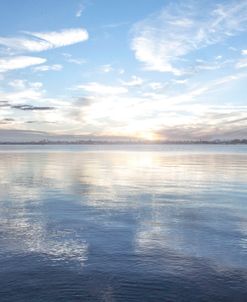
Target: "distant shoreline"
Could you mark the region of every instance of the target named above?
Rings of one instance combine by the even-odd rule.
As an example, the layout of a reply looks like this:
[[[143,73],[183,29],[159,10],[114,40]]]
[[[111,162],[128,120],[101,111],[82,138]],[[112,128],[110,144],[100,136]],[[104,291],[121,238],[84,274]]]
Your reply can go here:
[[[229,140],[225,141],[221,140],[207,141],[199,140],[201,141],[90,141],[41,141],[19,142],[0,142],[0,145],[246,145],[247,143],[247,139],[236,139],[234,140]]]

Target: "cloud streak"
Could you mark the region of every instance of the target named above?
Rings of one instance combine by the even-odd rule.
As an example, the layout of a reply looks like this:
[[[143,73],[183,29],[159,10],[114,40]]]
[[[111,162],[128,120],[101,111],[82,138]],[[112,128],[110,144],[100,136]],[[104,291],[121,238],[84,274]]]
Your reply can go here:
[[[37,111],[41,110],[42,111],[48,110],[52,110],[56,109],[54,107],[42,106],[35,106],[23,104],[24,105],[12,105],[11,108],[20,110],[25,111]]]
[[[134,75],[130,78],[132,79],[128,81],[121,81],[121,83],[125,86],[133,87],[140,86],[142,85],[144,81],[143,80],[143,79]]]
[[[33,68],[34,71],[39,72],[54,71],[59,71],[63,69],[63,66],[60,64],[55,64],[51,65],[41,65]]]
[[[42,64],[46,62],[46,59],[44,58],[29,56],[12,56],[10,57],[0,58],[0,72],[5,72],[13,70],[26,68],[31,66],[38,65]]]
[[[38,52],[45,51],[51,49],[63,47],[67,46],[86,41],[89,37],[87,30],[83,28],[74,28],[70,29],[64,29],[59,31],[41,32],[23,32],[23,37],[0,37],[0,45],[7,47],[13,51],[24,52]]]

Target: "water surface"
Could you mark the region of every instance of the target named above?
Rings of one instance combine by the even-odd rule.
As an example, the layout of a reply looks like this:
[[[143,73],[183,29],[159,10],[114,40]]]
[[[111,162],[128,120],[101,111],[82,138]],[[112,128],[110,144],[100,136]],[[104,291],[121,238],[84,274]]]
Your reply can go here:
[[[0,301],[35,301],[180,301],[246,301],[247,287],[247,146],[202,145],[132,146],[0,146]]]

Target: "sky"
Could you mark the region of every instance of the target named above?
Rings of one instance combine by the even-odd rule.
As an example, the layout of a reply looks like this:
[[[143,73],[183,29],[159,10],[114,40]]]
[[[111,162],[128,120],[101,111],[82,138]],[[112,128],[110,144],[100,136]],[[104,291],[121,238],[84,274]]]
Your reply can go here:
[[[247,0],[204,1],[188,0],[181,1],[151,0],[25,0],[0,1],[0,141],[21,141],[46,139],[123,139],[127,138],[151,140],[199,140],[247,138]]]

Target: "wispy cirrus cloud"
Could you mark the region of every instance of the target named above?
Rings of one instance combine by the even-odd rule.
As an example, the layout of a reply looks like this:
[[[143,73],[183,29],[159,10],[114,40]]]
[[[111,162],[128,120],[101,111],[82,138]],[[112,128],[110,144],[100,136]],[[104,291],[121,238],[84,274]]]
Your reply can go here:
[[[123,21],[124,22],[119,22],[107,24],[106,24],[101,27],[108,29],[115,29],[129,24],[129,22]]]
[[[132,79],[128,81],[121,81],[121,83],[125,86],[133,87],[137,86],[141,86],[143,83],[144,82],[142,78],[134,75],[130,78]]]
[[[79,65],[85,64],[87,61],[85,59],[81,58],[75,58],[69,53],[63,53],[62,55],[64,56],[67,62],[72,63]]]
[[[180,60],[190,53],[222,41],[247,29],[247,2],[243,0],[240,1],[233,1],[220,4],[209,5],[206,10],[201,10],[201,3],[195,3],[194,1],[192,6],[189,2],[172,3],[162,10],[162,11],[152,15],[146,19],[135,24],[133,28],[132,50],[134,51],[136,59],[144,64],[145,69],[149,70],[172,73],[178,77],[186,72]]]
[[[46,62],[46,59],[44,58],[28,56],[12,56],[10,57],[0,58],[0,72],[5,72],[18,69],[26,68],[31,66],[38,65],[42,64]]]
[[[89,37],[87,30],[83,28],[74,28],[70,29],[64,29],[59,31],[41,32],[23,32],[22,36],[18,37],[0,37],[0,45],[7,47],[13,51],[24,52],[39,52],[51,49],[56,48],[67,46],[86,41]]]
[[[42,65],[34,67],[33,70],[37,72],[53,71],[59,71],[63,69],[63,66],[60,64],[55,64],[51,65]]]

